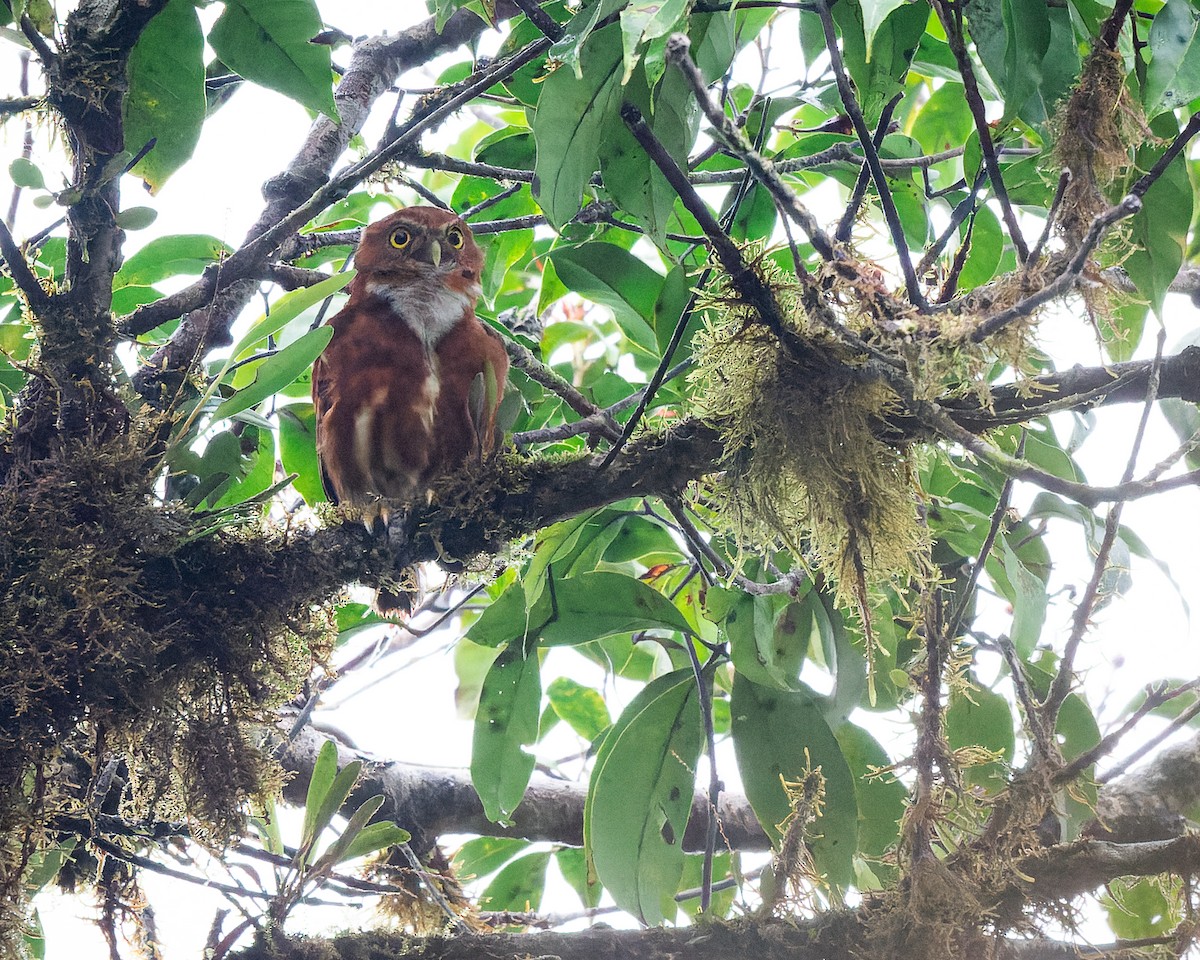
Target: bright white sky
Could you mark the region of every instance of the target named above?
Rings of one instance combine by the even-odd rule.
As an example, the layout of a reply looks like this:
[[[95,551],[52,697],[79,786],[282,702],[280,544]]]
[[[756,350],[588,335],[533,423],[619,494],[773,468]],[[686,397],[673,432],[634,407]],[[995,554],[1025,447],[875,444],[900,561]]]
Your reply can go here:
[[[177,173],[154,199],[144,196],[137,181],[125,179],[126,204],[151,204],[160,214],[152,229],[130,237],[129,252],[154,235],[182,232],[211,233],[236,246],[259,213],[261,182],[286,166],[309,128],[304,109],[280,95],[247,84],[209,122],[194,160]],[[322,719],[348,731],[362,747],[381,756],[419,763],[467,765],[472,726],[454,713],[451,635],[426,639],[379,665],[382,672],[411,659],[411,665]],[[1134,590],[1102,612],[1083,654],[1088,670],[1085,682],[1093,705],[1103,700],[1109,718],[1145,683],[1165,676],[1193,676],[1200,673],[1196,628],[1189,622],[1173,587],[1149,563],[1134,561]],[[1128,505],[1123,519],[1144,538],[1186,591],[1200,580],[1195,544],[1200,541],[1200,493],[1194,489]],[[155,908],[167,959],[199,956],[213,913],[224,906],[223,900],[192,885],[143,873],[143,884]],[[107,953],[84,902],[50,895],[42,899],[50,960],[102,957]],[[1101,413],[1101,426],[1080,451],[1080,460],[1093,482],[1116,483],[1129,455],[1125,445],[1140,410],[1132,405]],[[425,17],[423,5],[412,0],[384,5],[368,0],[343,0],[326,4],[332,24],[352,35],[398,30]],[[1054,352],[1088,364],[1102,362],[1082,319],[1064,314],[1047,322]],[[1050,590],[1083,585],[1089,570],[1075,527],[1054,536],[1075,551],[1074,560],[1060,564]],[[1141,462],[1144,469],[1175,447],[1174,433],[1155,414]],[[1168,347],[1197,323],[1197,314],[1185,297],[1168,300]],[[18,240],[53,220],[53,211],[37,211],[25,199],[16,222]],[[16,47],[0,45],[0,96],[16,93]],[[1061,598],[1052,608],[1045,636],[1060,644],[1068,630],[1072,606]],[[308,925],[313,931],[358,923],[353,911],[334,920],[328,912],[313,911]],[[52,185],[59,181],[54,165],[62,160],[42,142],[34,156]],[[399,83],[408,88],[427,88],[440,70],[437,65],[406,74]],[[0,143],[9,157],[20,134],[16,123],[0,129]],[[570,910],[578,906],[571,895],[547,900],[548,909]],[[721,757],[722,777],[730,786],[737,782],[731,758]],[[1017,502],[1028,503],[1036,491],[1024,487]],[[379,121],[367,129],[368,144],[380,127]],[[558,757],[578,748],[566,740]],[[345,64],[348,51],[335,52],[335,61]],[[216,6],[203,13],[215,18]],[[1007,628],[998,618],[996,632]]]

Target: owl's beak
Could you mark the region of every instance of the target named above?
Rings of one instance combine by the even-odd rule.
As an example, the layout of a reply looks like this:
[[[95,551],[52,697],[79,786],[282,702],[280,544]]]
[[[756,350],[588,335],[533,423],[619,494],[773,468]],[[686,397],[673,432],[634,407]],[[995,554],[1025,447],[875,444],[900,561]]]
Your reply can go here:
[[[437,239],[431,239],[429,243],[428,252],[428,256],[431,263],[436,267],[440,266],[441,254],[442,251],[441,244]]]

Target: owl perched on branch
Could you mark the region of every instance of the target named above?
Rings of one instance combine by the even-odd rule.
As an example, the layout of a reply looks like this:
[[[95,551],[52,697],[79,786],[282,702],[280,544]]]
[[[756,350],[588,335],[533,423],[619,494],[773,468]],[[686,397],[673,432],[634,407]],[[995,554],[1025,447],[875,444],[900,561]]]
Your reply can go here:
[[[313,382],[317,448],[324,488],[331,500],[361,508],[369,529],[388,522],[387,507],[379,501],[426,499],[433,480],[494,448],[497,413],[509,364],[502,341],[475,317],[483,257],[466,223],[450,211],[422,206],[402,209],[365,228],[356,255],[357,277],[351,282],[348,305],[330,321],[336,332],[314,367]],[[381,591],[375,604],[382,614],[403,614],[411,610],[412,594]]]

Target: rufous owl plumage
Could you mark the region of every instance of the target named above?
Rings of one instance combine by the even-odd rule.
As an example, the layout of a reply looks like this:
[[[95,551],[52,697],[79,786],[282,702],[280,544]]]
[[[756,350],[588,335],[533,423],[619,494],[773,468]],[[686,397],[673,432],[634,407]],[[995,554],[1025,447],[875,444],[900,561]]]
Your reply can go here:
[[[369,528],[388,515],[379,498],[411,501],[425,498],[434,479],[491,450],[494,444],[496,417],[508,368],[508,357],[500,339],[476,318],[475,306],[481,291],[482,254],[465,222],[449,210],[420,206],[401,209],[365,228],[354,260],[357,271],[346,306],[330,321],[335,333],[313,370],[313,400],[316,416],[316,444],[324,487],[331,500],[360,508]],[[406,592],[380,591],[376,607],[383,613],[405,613],[413,600]]]

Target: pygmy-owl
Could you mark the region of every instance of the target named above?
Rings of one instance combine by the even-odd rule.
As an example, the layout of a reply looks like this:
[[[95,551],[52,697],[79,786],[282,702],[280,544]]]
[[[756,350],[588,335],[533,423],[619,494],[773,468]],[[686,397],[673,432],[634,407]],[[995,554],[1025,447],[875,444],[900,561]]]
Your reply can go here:
[[[483,256],[466,223],[450,211],[423,206],[401,209],[365,228],[355,258],[357,271],[346,307],[330,320],[335,333],[313,370],[313,399],[316,417],[316,443],[324,487],[331,500],[360,508],[369,528],[389,516],[380,499],[412,501],[425,498],[434,479],[493,449],[496,418],[509,362],[500,338],[478,320],[475,313]],[[406,591],[381,591],[375,604],[382,614],[406,614],[414,598]]]

